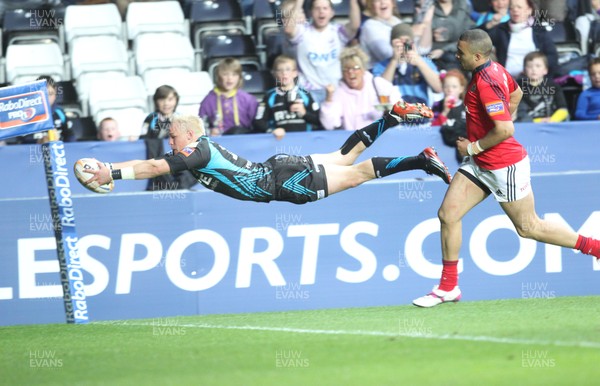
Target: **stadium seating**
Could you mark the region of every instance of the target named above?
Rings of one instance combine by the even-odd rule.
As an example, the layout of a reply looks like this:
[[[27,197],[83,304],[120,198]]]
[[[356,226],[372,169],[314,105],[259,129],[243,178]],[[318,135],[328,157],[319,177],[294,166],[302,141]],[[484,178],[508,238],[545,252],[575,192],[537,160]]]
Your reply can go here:
[[[76,89],[72,81],[57,81],[56,84],[56,89],[57,93],[56,98],[56,104],[62,107],[65,112],[68,116],[75,116],[80,117],[84,115],[78,94]]]
[[[584,54],[579,41],[578,34],[573,25],[573,24],[567,21],[561,22],[553,20],[553,23],[549,23],[546,27],[546,29],[553,40],[559,54],[559,62],[564,62],[569,60],[572,56],[571,53],[577,56],[581,56]]]
[[[97,128],[95,123],[91,117],[76,117],[70,119],[72,123],[72,130],[77,141],[90,141],[97,140]]]
[[[286,37],[284,33],[280,30],[267,30],[264,39],[264,51],[261,51],[260,54],[265,54],[262,62],[266,66],[264,67],[268,69],[272,68],[273,62],[276,57],[284,52],[284,48],[286,43]]]
[[[335,12],[333,20],[338,23],[343,24],[347,23],[349,19],[349,1],[343,0],[331,0],[333,7],[334,12]]]
[[[119,124],[120,131],[123,136],[139,136],[142,124],[147,112],[147,99],[145,87],[141,77],[137,76],[130,76],[121,78],[95,79],[90,86],[89,102],[91,115],[97,124],[104,118],[109,116],[115,118]]]
[[[179,2],[175,1],[159,1],[157,2],[133,2],[128,5],[126,17],[127,36],[129,40],[135,40],[139,35],[147,33],[169,32],[176,33],[185,36],[189,36],[189,27],[185,19]],[[156,50],[164,47],[157,45]]]
[[[269,1],[267,0],[255,0],[253,6],[254,29],[257,42],[257,49],[264,49],[264,35],[266,31],[277,30],[280,28],[277,22],[276,16],[274,14]],[[279,14],[277,18],[280,18]]]
[[[203,48],[204,63],[202,69],[207,71],[212,74],[214,68],[218,63],[218,61],[226,57],[234,57],[240,61],[243,65],[255,67],[257,69],[262,69],[254,41],[250,35],[208,35],[204,37]]]
[[[267,90],[275,87],[275,81],[273,76],[270,71],[266,70],[257,70],[250,69],[243,71],[242,77],[243,79],[243,90],[255,96],[258,100],[262,100],[263,97]]]
[[[415,11],[415,0],[397,0],[396,5],[397,3],[397,8],[400,15],[401,20],[405,22],[412,23],[413,18]]]
[[[32,81],[42,74],[50,75],[57,81],[68,79],[64,67],[64,58],[58,43],[52,42],[47,43],[12,44],[8,46],[6,58],[6,81],[10,83],[17,84]]]
[[[217,33],[221,34],[225,33],[230,34],[237,33],[242,34],[246,34],[250,33],[242,15],[241,6],[237,0],[220,0],[218,1],[197,1],[191,4],[190,17],[190,24],[194,40],[194,47],[199,50],[203,50],[204,46],[203,41],[203,35]]]
[[[192,71],[196,68],[194,50],[189,39],[186,37],[176,33],[170,33],[146,33],[137,37],[134,49],[135,61],[137,74],[143,76],[146,71],[157,68],[183,68]]]
[[[199,104],[213,87],[213,82],[208,72],[192,72],[181,69],[158,69],[147,71],[144,76],[144,81],[149,100],[149,110],[153,112],[154,108],[152,98],[156,88],[162,85],[169,85],[175,88],[179,96],[179,102],[177,110],[180,113],[190,113],[194,115],[198,113]]]
[[[37,9],[21,9],[9,10],[4,13],[3,20],[3,49],[6,50],[9,45],[26,42],[32,42],[39,43],[48,41],[52,41],[58,44],[62,52],[64,52],[64,42],[60,27],[63,22],[65,9],[62,7],[51,8],[47,7],[41,7]]]
[[[67,7],[65,15],[64,26],[66,44],[70,45],[74,39],[84,36],[95,36],[99,35],[106,36],[115,36],[123,41],[123,25],[120,14],[115,4],[99,4],[95,5],[76,5]]]
[[[129,75],[130,71],[129,58],[124,43],[115,36],[94,36],[90,37],[82,37],[74,40],[71,49],[72,79],[78,79],[82,74],[92,72],[119,71]]]
[[[600,20],[596,20],[591,23],[590,27],[589,38],[589,48],[588,52],[593,53],[596,57],[600,56]]]

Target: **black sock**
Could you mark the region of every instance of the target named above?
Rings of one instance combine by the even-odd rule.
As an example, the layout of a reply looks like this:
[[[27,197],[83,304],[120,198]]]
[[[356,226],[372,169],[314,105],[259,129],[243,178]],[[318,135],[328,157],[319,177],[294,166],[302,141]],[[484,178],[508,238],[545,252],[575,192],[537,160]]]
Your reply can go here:
[[[409,156],[393,158],[383,157],[375,157],[371,158],[376,176],[378,179],[389,175],[408,170],[423,169],[425,166],[426,158],[420,155],[416,156]]]
[[[348,154],[360,141],[367,147],[374,143],[377,138],[390,127],[397,125],[398,123],[393,117],[389,117],[386,113],[386,118],[381,118],[365,127],[354,132],[345,142],[340,149],[343,155]],[[389,118],[393,119],[392,125],[388,122]]]

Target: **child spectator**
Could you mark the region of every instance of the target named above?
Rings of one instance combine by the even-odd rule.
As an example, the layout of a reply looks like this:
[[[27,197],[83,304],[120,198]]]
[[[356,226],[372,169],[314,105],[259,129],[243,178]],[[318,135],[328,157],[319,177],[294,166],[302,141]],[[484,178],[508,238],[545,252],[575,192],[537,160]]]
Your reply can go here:
[[[121,135],[119,129],[117,121],[110,117],[102,119],[98,126],[98,133],[97,133],[99,141],[116,141],[120,140]]]
[[[212,136],[216,136],[226,134],[235,134],[248,133],[252,131],[252,122],[256,114],[258,102],[254,96],[241,89],[243,83],[241,63],[237,59],[231,58],[225,58],[216,66],[216,87],[208,93],[200,105],[199,116],[210,129],[206,131]]]
[[[277,87],[268,91],[265,95],[261,104],[258,109],[254,126],[257,132],[272,132],[279,140],[288,132],[312,131],[319,123],[319,106],[308,92],[297,85],[298,70],[295,59],[285,55],[280,55],[274,60],[273,73],[277,83]]]
[[[588,65],[588,72],[592,86],[581,93],[578,99],[575,115],[578,120],[600,120],[600,58],[593,58]]]
[[[466,114],[463,102],[467,84],[467,81],[463,73],[457,69],[451,69],[445,75],[442,80],[444,97],[441,101],[435,103],[432,110],[434,111],[434,118],[432,122],[432,126],[440,126],[440,130],[444,143],[449,146],[456,148],[456,142],[459,137],[466,137]],[[457,149],[456,154],[456,159],[460,162],[462,159]]]
[[[554,82],[551,78],[547,77],[549,69],[546,55],[539,51],[535,51],[526,55],[523,62],[525,76],[518,81],[523,92],[523,96],[518,108],[517,115],[517,121],[524,122],[560,122],[565,121],[568,117],[568,106],[562,90],[560,86]]]
[[[169,129],[171,125],[171,120],[176,113],[176,109],[179,101],[179,95],[173,86],[163,85],[156,89],[153,99],[155,107],[155,111],[147,116],[143,124],[143,132],[146,133],[139,138],[144,140],[146,147],[146,154],[148,159],[164,156],[165,152],[163,143],[165,138],[169,138]],[[166,190],[189,189],[198,182],[189,171],[184,171],[173,175],[163,175],[148,180],[147,190],[151,191]]]
[[[320,116],[321,123],[326,130],[341,129],[353,131],[359,129],[382,117],[383,111],[376,108],[381,104],[395,104],[400,98],[399,90],[390,82],[380,77],[374,77],[367,69],[368,57],[358,46],[345,48],[341,53],[340,58],[343,76],[337,88],[333,85],[328,86],[326,101],[321,105]]]
[[[145,133],[139,138],[141,139],[156,138],[163,139],[168,137],[171,119],[175,113],[179,100],[179,96],[176,90],[172,87],[168,85],[162,85],[156,89],[153,98],[155,111],[147,116],[143,123],[142,133]]]

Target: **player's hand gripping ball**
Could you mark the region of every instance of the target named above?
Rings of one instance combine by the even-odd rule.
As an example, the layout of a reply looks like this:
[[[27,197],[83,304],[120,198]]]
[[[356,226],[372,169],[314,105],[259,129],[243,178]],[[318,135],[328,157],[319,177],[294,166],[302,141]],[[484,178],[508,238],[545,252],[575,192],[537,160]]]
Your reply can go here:
[[[103,185],[99,185],[99,183],[95,181],[89,184],[85,184],[86,181],[94,176],[93,174],[89,173],[89,171],[94,170],[99,170],[97,160],[90,158],[84,158],[77,161],[74,166],[74,172],[77,179],[84,187],[94,192],[103,194],[108,193],[112,191],[114,187],[114,181]]]

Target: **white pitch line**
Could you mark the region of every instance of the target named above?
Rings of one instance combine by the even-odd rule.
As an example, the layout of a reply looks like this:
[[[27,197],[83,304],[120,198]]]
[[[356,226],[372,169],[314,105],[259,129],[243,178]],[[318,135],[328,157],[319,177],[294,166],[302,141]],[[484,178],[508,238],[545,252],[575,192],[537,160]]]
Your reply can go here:
[[[307,329],[300,328],[257,326],[251,326],[249,325],[239,326],[201,324],[179,324],[174,321],[173,325],[165,326],[160,327],[183,327],[207,329],[243,330],[258,331],[284,332],[291,333],[325,335],[343,335],[368,336],[419,338],[423,339],[454,340],[508,344],[535,345],[546,345],[568,347],[578,347],[600,349],[600,343],[596,342],[580,342],[558,341],[528,339],[508,338],[503,338],[487,336],[472,336],[445,334],[417,333],[399,333],[381,331],[341,330]],[[94,322],[94,324],[104,324],[134,326],[152,326],[152,324],[146,323],[132,323],[124,321],[109,321],[105,322]]]

